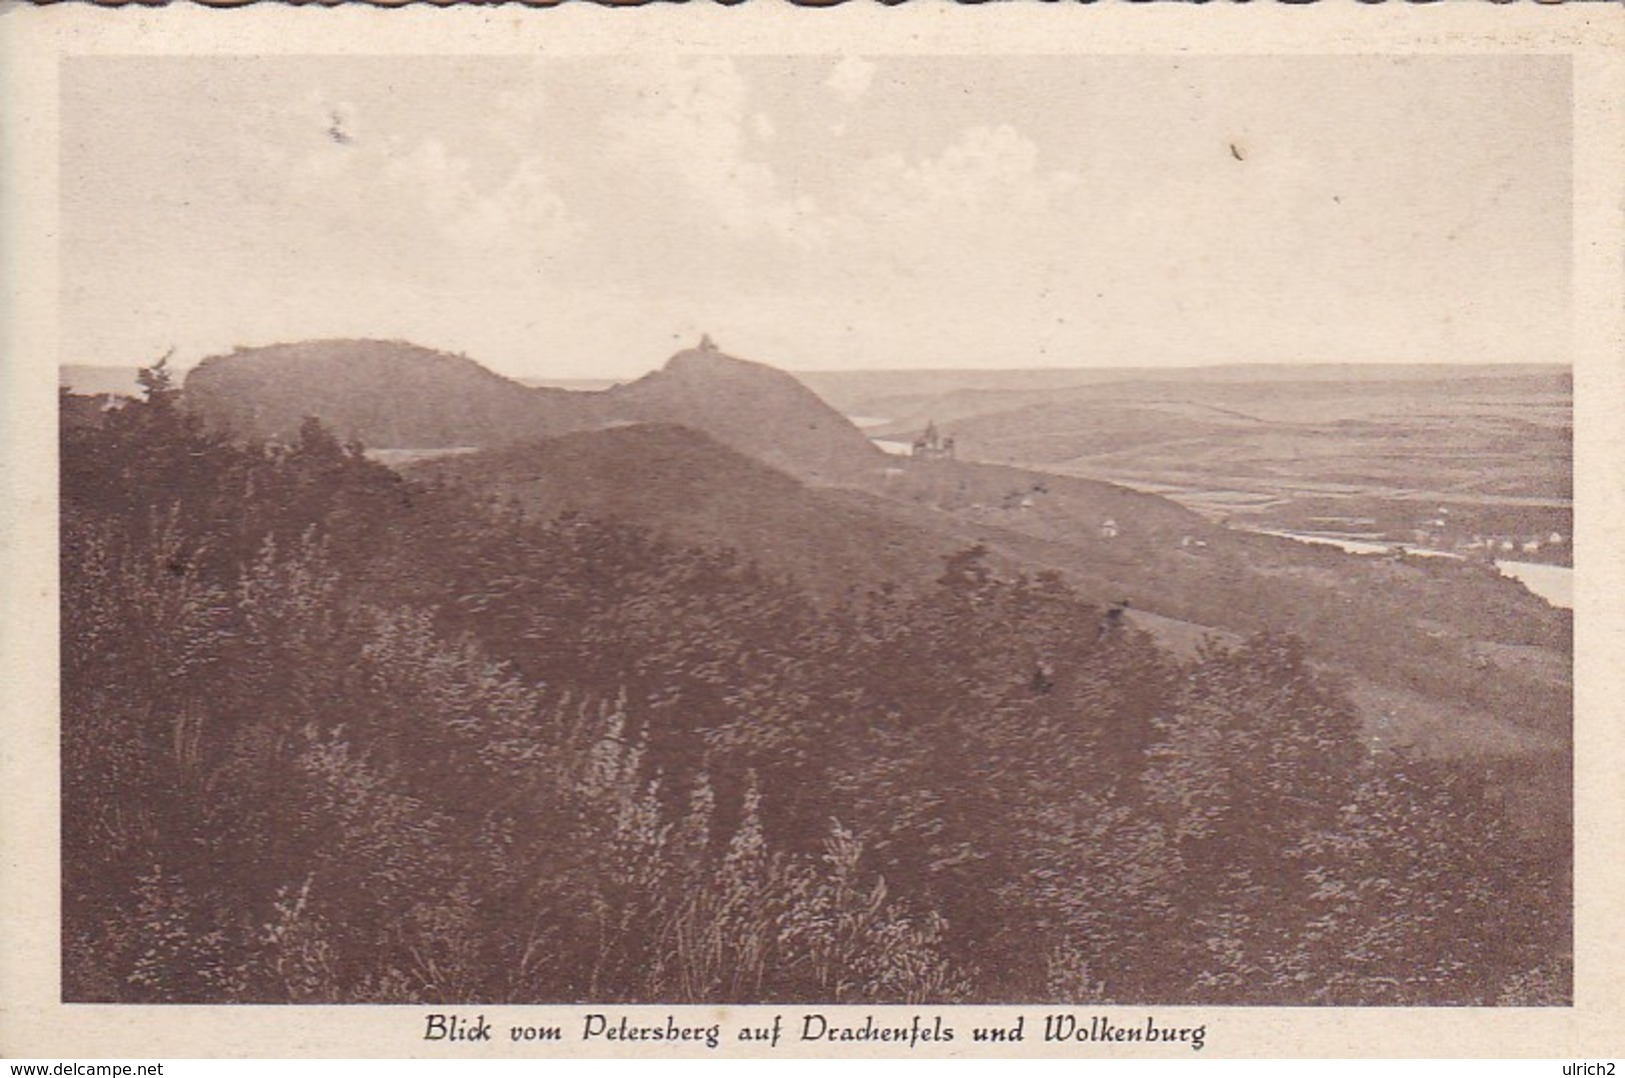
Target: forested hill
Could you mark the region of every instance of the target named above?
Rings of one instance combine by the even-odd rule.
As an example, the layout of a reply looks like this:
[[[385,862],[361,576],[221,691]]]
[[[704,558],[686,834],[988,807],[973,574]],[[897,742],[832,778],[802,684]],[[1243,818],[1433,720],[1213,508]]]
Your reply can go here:
[[[184,403],[214,428],[243,438],[293,442],[305,417],[317,417],[342,439],[356,439],[371,447],[437,448],[481,445],[598,425],[603,418],[596,395],[525,386],[493,373],[473,360],[396,341],[334,340],[277,345],[208,358],[186,375]]]
[[[312,420],[281,445],[209,434],[156,377],[150,399],[64,429],[62,453],[63,998],[76,1002],[1061,1002],[1079,1004],[1562,1004],[1571,997],[1569,846],[1527,839],[1488,792],[1479,766],[1370,752],[1347,694],[1288,636],[1261,634],[1178,658],[1050,573],[1013,574],[972,545],[949,553],[923,589],[872,591],[826,608],[716,545],[667,543],[631,523],[539,513],[486,491],[389,472]]]
[[[665,366],[629,384],[605,392],[612,413],[646,421],[676,423],[695,428],[769,464],[824,484],[869,479],[884,462],[883,456],[851,422],[791,376],[772,367],[727,356],[709,347],[676,353]]]
[[[878,466],[882,456],[852,424],[785,373],[707,348],[678,352],[664,367],[632,383],[598,392],[528,386],[497,375],[470,359],[399,342],[335,340],[246,349],[205,360],[186,376],[184,402],[213,428],[243,438],[292,442],[306,417],[317,417],[343,440],[355,439],[374,449],[426,449],[494,446],[627,422],[675,423],[691,427],[782,469],[819,482],[837,482]]]
[[[696,431],[667,424],[636,423],[404,465],[409,477],[450,485],[544,521],[571,513],[638,525],[672,542],[726,548],[827,605],[890,584],[911,592],[933,581],[944,556],[977,544],[988,550],[988,567],[1001,574],[1052,572],[1099,607],[1129,599],[1134,619],[1186,650],[1210,632],[1231,640],[1264,630],[1290,630],[1306,643],[1313,658],[1355,679],[1368,732],[1392,748],[1427,740],[1431,751],[1468,756],[1503,755],[1509,745],[1554,754],[1541,766],[1558,771],[1569,739],[1569,618],[1488,567],[1437,559],[1363,559],[1278,538],[1230,531],[1164,499],[1094,481],[955,460],[897,460],[866,486],[827,487],[794,478]],[[1566,799],[1548,777],[1529,783],[1528,795],[1550,809]]]
[[[426,461],[408,467],[411,478],[470,490],[543,520],[570,514],[634,525],[681,544],[734,549],[764,570],[792,582],[825,604],[887,584],[914,586],[928,582],[938,574],[944,557],[968,545],[936,521],[915,521],[853,491],[810,485],[689,427],[657,423],[625,425]]]
[[[729,547],[762,570],[793,581],[823,604],[888,583],[910,588],[929,582],[946,552],[982,544],[994,568],[1055,572],[1094,604],[1131,601],[1136,619],[1187,651],[1209,632],[1234,640],[1261,630],[1292,631],[1316,660],[1352,677],[1368,734],[1388,745],[1461,756],[1543,753],[1539,779],[1516,781],[1532,804],[1531,827],[1566,798],[1551,778],[1561,771],[1571,721],[1568,619],[1486,565],[1444,561],[1380,562],[1217,526],[1168,500],[1094,480],[963,460],[898,458],[879,453],[855,427],[784,372],[726,355],[708,344],[676,354],[663,368],[627,385],[594,391],[530,388],[500,377],[470,360],[395,343],[328,341],[244,351],[208,361],[189,376],[182,400],[214,429],[290,442],[306,415],[320,417],[341,439],[410,451],[389,455],[397,462],[449,447],[485,450],[411,466],[492,498],[517,500],[530,513],[550,520],[566,510],[638,524],[670,541]]]

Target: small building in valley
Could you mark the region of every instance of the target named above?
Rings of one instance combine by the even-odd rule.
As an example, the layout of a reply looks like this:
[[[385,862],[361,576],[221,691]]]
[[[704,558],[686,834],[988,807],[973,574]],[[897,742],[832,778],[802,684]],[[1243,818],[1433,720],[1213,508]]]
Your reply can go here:
[[[929,422],[923,433],[914,440],[911,449],[911,456],[920,459],[951,459],[955,457],[955,439],[951,436],[942,436],[934,421]]]

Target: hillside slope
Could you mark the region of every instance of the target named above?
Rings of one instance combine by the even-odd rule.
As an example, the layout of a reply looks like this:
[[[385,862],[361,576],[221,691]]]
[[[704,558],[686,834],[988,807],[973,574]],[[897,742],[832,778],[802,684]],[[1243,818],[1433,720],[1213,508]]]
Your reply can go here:
[[[677,353],[664,367],[626,385],[605,391],[608,408],[618,417],[644,421],[677,423],[707,432],[720,441],[777,467],[783,468],[816,482],[838,482],[866,476],[883,463],[882,455],[852,423],[791,376],[767,365],[739,359],[702,347]]]
[[[662,369],[628,385],[593,392],[521,386],[462,358],[382,342],[314,342],[222,357],[203,365],[187,380],[186,399],[215,423],[240,432],[287,437],[309,413],[374,447],[484,446],[485,451],[410,465],[410,469],[554,515],[567,511],[633,522],[685,544],[728,545],[770,573],[790,577],[825,601],[890,582],[906,587],[935,579],[947,555],[980,543],[1002,570],[1057,571],[1098,605],[1123,600],[1179,634],[1290,631],[1302,637],[1321,660],[1379,685],[1473,708],[1561,741],[1568,736],[1567,690],[1500,659],[1512,647],[1568,655],[1570,620],[1490,570],[1463,565],[1364,559],[1228,529],[1166,499],[1100,481],[970,461],[889,457],[787,374],[706,348],[679,353]]]
[[[454,483],[521,506],[527,514],[552,518],[568,513],[636,525],[682,545],[731,547],[772,575],[790,578],[825,603],[839,600],[851,590],[896,583],[906,586],[924,583],[941,572],[943,558],[964,545],[951,533],[899,518],[882,505],[849,491],[816,488],[744,454],[695,429],[666,423],[623,425],[417,463],[403,470],[417,478]]]
[[[637,524],[684,545],[721,545],[826,603],[889,584],[912,590],[938,577],[949,554],[983,545],[999,574],[1055,572],[1100,607],[1128,599],[1138,623],[1185,653],[1207,632],[1229,640],[1264,631],[1297,633],[1327,666],[1373,687],[1365,717],[1376,741],[1452,756],[1498,755],[1508,743],[1558,752],[1568,742],[1567,680],[1536,675],[1501,656],[1549,655],[1556,670],[1569,650],[1569,619],[1492,572],[1436,559],[1399,563],[1225,529],[1164,499],[1093,481],[959,461],[904,461],[868,487],[823,488],[803,483],[688,428],[655,424],[616,427],[411,465],[408,474],[452,483],[551,517],[567,512]]]

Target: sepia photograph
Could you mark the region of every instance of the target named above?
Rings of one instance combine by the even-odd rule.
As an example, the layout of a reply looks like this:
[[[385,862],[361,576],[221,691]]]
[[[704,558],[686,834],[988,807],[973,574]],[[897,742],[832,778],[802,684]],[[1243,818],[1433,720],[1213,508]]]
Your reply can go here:
[[[621,51],[87,50],[56,67],[54,358],[55,383],[53,813],[52,1006],[213,1005],[403,1005],[398,1049],[460,1039],[497,1008],[552,1007],[566,1038],[600,1051],[716,1047],[718,1007],[780,1007],[801,1051],[972,1039],[955,1007],[1026,1007],[1014,1038],[1061,1050],[1198,1050],[1223,1009],[1564,1011],[1576,1006],[1576,702],[1577,492],[1578,258],[1577,59],[1560,51],[1058,51],[1032,39],[985,51],[848,39],[640,42]]]

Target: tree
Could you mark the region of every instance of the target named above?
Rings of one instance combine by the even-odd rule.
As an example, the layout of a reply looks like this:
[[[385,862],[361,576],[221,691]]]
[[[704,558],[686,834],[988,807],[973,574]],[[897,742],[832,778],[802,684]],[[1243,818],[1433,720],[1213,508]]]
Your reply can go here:
[[[142,389],[145,402],[160,408],[173,408],[179,401],[181,390],[174,383],[173,377],[168,365],[174,353],[172,348],[151,366],[139,368],[136,379]]]

